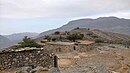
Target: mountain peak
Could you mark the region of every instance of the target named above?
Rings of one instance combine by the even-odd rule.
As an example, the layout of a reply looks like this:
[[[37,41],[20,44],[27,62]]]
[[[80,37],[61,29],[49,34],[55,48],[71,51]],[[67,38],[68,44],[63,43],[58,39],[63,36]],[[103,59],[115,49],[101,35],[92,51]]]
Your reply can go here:
[[[111,17],[100,17],[96,19],[120,19],[120,18],[113,16],[109,16]]]

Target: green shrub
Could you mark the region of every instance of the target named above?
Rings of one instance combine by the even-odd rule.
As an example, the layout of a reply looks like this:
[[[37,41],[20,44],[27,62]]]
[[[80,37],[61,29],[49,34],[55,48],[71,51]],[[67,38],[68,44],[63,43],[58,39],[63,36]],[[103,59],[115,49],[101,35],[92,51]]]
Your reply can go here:
[[[77,27],[75,28],[73,29],[75,30],[79,29],[81,28]]]
[[[90,30],[90,28],[86,29],[89,30]]]
[[[96,42],[94,43],[104,43],[104,41],[103,40],[98,38],[98,39],[93,40]]]
[[[74,42],[77,40],[82,40],[84,36],[83,34],[71,34],[67,36],[67,39]]]
[[[42,47],[42,46],[38,44],[33,40],[29,38],[26,36],[25,36],[22,41],[23,42],[18,43],[21,45],[17,46],[19,48],[22,47],[20,48],[29,47],[35,47],[39,48]]]

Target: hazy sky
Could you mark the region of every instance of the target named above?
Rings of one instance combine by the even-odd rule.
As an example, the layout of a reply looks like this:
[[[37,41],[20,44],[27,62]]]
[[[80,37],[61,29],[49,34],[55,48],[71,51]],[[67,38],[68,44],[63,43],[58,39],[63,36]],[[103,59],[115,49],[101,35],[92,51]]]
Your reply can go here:
[[[0,34],[9,34],[21,32],[39,32],[39,33],[47,30],[56,28],[61,26],[65,24],[69,21],[73,19],[86,18],[93,18],[111,16],[115,16],[117,17],[130,19],[130,0],[0,0]]]

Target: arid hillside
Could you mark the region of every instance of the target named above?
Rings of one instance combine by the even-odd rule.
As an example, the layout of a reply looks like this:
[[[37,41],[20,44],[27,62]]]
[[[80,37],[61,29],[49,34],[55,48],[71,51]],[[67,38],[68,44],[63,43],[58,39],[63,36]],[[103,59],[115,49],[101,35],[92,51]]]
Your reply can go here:
[[[51,41],[68,41],[67,36],[75,34],[78,34],[82,37],[83,36],[82,40],[84,40],[96,41],[100,40],[101,42],[112,43],[123,43],[121,42],[130,40],[130,36],[123,34],[116,33],[103,31],[98,29],[83,28],[80,28],[78,27],[70,31],[66,31],[64,32],[57,31],[49,35],[46,35],[42,37],[37,38],[36,41],[37,41],[41,42],[42,40],[49,39]]]

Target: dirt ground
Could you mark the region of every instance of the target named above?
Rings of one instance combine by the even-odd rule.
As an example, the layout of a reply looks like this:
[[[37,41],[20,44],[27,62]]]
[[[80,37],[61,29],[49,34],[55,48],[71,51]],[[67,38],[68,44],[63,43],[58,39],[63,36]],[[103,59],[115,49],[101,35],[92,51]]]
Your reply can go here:
[[[124,47],[125,46],[117,45],[103,45],[105,46],[100,46],[96,48],[93,50],[86,52],[77,52],[65,53],[57,54],[59,58],[58,65],[59,63],[59,68],[61,72],[62,73],[111,73],[109,72],[114,73],[129,73],[130,71],[130,47],[129,49]],[[115,46],[114,48],[111,46]]]
[[[58,63],[59,69],[61,73],[130,73],[130,48],[125,48],[124,46],[115,44],[103,44],[102,46],[98,46],[95,48],[87,52],[79,52],[75,51],[66,53],[59,53],[55,54],[58,56]],[[14,69],[12,70],[0,71],[0,73],[14,73],[19,70],[21,69]],[[42,72],[38,72],[41,73],[48,73],[48,71],[40,71]]]

